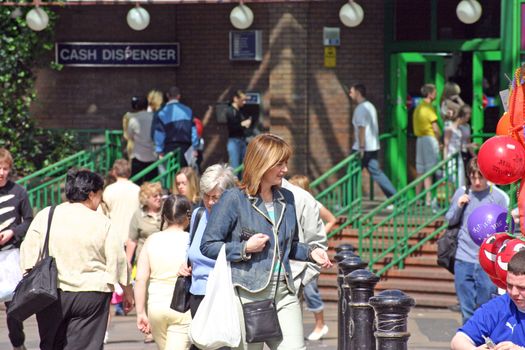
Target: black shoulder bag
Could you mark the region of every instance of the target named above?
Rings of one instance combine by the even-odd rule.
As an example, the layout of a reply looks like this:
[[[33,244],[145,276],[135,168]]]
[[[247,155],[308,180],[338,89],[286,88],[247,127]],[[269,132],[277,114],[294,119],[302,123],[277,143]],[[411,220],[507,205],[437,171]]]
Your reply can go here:
[[[468,204],[465,204],[461,209],[461,214],[458,223],[454,225],[449,225],[446,230],[444,234],[437,240],[438,249],[437,250],[437,261],[438,265],[445,268],[454,275],[455,254],[456,255],[458,240],[458,235],[462,222],[463,216],[465,209]],[[466,188],[465,194],[469,194],[469,187]]]
[[[49,213],[47,229],[44,246],[38,260],[33,268],[27,273],[23,277],[15,289],[13,298],[7,311],[8,315],[20,321],[23,321],[32,315],[37,313],[43,310],[58,299],[57,282],[57,278],[58,274],[55,259],[49,255],[49,243],[50,229],[55,206],[51,206]]]
[[[243,304],[239,294],[239,300],[241,304],[243,312],[245,327],[245,335],[247,343],[256,343],[263,342],[274,339],[282,339],[282,333],[278,317],[275,300],[280,280],[280,275],[282,267],[282,258],[278,261],[281,265],[278,272],[277,281],[273,298]]]
[[[190,308],[190,291],[192,276],[179,276],[176,281],[173,294],[171,303],[170,308],[176,311],[183,313],[187,312]],[[201,218],[203,214],[205,209],[204,207],[200,207],[196,214],[194,223],[192,231],[190,235],[190,241],[189,246],[191,246],[195,233]],[[191,266],[190,260],[188,258],[187,265]]]

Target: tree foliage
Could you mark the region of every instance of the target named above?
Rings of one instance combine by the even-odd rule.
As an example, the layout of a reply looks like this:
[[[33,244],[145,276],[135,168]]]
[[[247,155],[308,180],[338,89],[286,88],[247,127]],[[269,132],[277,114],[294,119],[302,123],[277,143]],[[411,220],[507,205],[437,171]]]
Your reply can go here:
[[[17,9],[13,7],[0,6],[0,62],[0,147],[5,147],[12,153],[15,161],[15,169],[19,175],[26,175],[39,168],[52,163],[72,153],[78,149],[74,136],[68,133],[55,133],[38,127],[36,122],[30,117],[29,110],[30,104],[36,99],[35,78],[35,68],[51,65],[49,52],[53,49],[53,31],[56,15],[51,11],[47,11],[49,18],[49,26],[41,32],[35,32],[28,27],[25,20],[25,14],[32,8]]]

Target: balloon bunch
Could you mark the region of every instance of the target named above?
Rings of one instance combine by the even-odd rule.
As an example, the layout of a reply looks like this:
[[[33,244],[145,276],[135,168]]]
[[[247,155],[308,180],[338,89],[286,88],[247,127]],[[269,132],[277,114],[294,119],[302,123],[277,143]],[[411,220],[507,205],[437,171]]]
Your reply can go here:
[[[525,143],[525,67],[516,69],[510,89],[509,104],[509,109],[499,120],[496,131],[496,135],[483,143],[478,154],[478,162],[481,173],[487,180],[500,185],[506,185],[521,180],[517,196],[520,221],[521,232],[525,232],[525,189]],[[472,218],[472,231],[469,217],[469,232],[476,243],[484,239],[480,247],[479,258],[480,264],[498,287],[506,288],[507,265],[511,258],[516,252],[525,248],[525,243],[522,239],[514,238],[502,230],[497,225],[502,213],[493,208],[490,214],[491,216],[497,215],[495,220],[492,216],[486,225],[488,215]],[[488,233],[487,226],[501,233]]]

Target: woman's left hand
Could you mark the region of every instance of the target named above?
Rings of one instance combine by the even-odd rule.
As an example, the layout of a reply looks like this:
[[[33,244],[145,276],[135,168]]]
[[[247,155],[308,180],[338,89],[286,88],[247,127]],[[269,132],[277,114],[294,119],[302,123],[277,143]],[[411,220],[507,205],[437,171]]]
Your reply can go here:
[[[311,252],[311,257],[316,263],[320,265],[324,268],[328,268],[332,266],[333,266],[332,262],[330,261],[327,253],[324,249],[321,248],[317,248],[312,251]]]

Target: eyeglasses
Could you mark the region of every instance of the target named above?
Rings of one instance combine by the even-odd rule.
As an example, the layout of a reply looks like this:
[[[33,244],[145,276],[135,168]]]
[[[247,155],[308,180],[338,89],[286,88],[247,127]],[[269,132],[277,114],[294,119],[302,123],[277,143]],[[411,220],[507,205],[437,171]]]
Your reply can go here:
[[[210,196],[209,194],[205,193],[203,195],[204,199],[208,201],[212,200],[216,202],[219,201],[220,197],[220,195],[216,195]]]

